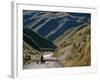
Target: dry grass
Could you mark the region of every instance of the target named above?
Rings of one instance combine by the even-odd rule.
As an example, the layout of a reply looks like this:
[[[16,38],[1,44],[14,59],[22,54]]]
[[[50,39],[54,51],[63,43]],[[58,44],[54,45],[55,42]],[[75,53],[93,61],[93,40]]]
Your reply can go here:
[[[38,55],[38,51],[32,48],[26,43],[24,41],[23,46],[23,65],[26,64],[28,64],[34,61],[37,55]]]
[[[91,33],[90,29],[90,25],[87,25],[87,26],[80,30],[75,33],[74,35],[67,39],[63,38],[61,41],[61,44],[59,40],[60,48],[61,49],[56,50],[54,54],[55,57],[61,56],[67,49],[68,45],[73,45],[72,50],[71,48],[72,55],[71,53],[70,57],[67,58],[67,57],[59,62],[64,66],[72,67],[77,66],[90,66],[91,64],[91,51],[90,53],[91,49],[90,51],[91,47],[90,48],[91,44],[91,35],[90,31]]]

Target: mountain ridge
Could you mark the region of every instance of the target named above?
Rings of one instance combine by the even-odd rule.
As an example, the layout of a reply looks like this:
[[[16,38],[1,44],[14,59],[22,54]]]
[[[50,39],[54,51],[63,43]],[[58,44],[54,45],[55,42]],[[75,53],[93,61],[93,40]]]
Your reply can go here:
[[[23,11],[23,21],[26,21],[25,23],[23,22],[23,26],[26,27],[30,28],[31,29],[42,36],[52,41],[56,40],[57,38],[63,34],[63,32],[64,32],[73,27],[76,27],[85,23],[88,21],[89,21],[91,15],[88,13],[78,13],[62,12],[55,12],[49,11],[51,12],[47,11],[35,11],[25,10],[27,11]],[[26,15],[28,16],[30,17],[26,17]],[[28,25],[25,25],[26,24]]]

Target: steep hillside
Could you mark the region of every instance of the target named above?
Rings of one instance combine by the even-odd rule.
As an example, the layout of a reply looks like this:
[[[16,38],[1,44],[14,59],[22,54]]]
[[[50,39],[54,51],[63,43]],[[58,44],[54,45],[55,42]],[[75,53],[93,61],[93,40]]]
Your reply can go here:
[[[39,52],[46,51],[54,51],[54,57],[58,57],[60,63],[64,66],[87,66],[91,65],[91,54],[90,49],[91,43],[91,31],[90,27],[91,21],[91,14],[89,13],[85,13],[67,12],[61,12],[43,11],[25,10],[23,10],[23,40],[30,46],[34,49],[35,53],[37,52],[35,51],[41,51]],[[26,46],[23,48],[27,51],[29,51],[30,50],[26,48]],[[26,53],[30,54],[29,52]]]
[[[63,33],[69,29],[71,29],[71,28],[79,26],[85,23],[90,21],[91,15],[90,13],[78,13],[64,12],[60,12],[44,11],[36,11],[28,10],[24,10],[23,13],[23,27],[25,28],[29,28],[40,35],[52,41],[57,40],[55,39],[59,38],[59,36],[63,35]]]
[[[60,57],[64,55],[62,54],[67,55],[69,55],[64,57],[66,58],[64,58],[59,62],[62,64],[64,65],[62,66],[71,66],[69,67],[78,66],[90,66],[91,64],[91,49],[90,51],[91,47],[90,48],[91,44],[91,32],[90,25],[88,25],[83,28],[79,30],[74,32],[74,34],[68,37],[66,33],[66,36],[64,33],[64,37],[61,38],[63,39],[59,39],[58,42],[55,43],[60,47],[55,51],[53,56],[58,57]],[[66,52],[69,50],[69,51],[67,54]],[[69,32],[68,36],[70,34]],[[72,32],[73,34],[73,29]]]
[[[29,45],[25,42],[23,42],[23,65],[28,64],[34,61],[37,56],[39,56],[40,52],[38,50],[34,49]]]
[[[31,46],[36,49],[40,51],[44,49],[44,48],[47,49],[47,48],[52,49],[52,50],[56,48],[56,47],[52,42],[45,38],[36,33],[30,29],[26,28],[24,28],[23,30],[24,36],[23,34],[24,37],[23,38],[25,42],[26,42]]]

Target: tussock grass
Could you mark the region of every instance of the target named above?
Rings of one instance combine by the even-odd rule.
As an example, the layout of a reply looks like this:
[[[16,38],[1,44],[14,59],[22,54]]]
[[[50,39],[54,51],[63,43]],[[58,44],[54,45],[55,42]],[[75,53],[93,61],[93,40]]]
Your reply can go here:
[[[59,42],[59,48],[54,52],[54,56],[57,57],[61,56],[64,52],[66,52],[67,49],[69,45],[73,45],[72,49],[70,49],[72,53],[68,58],[66,56],[66,58],[61,60],[60,62],[63,66],[67,67],[65,66],[69,67],[80,66],[90,66],[91,64],[91,51],[90,53],[91,49],[90,51],[91,47],[91,32],[90,25],[88,25],[78,31],[74,32],[75,34],[69,37],[70,38],[65,38],[59,39],[61,40],[57,42]],[[67,37],[67,33],[66,36],[64,37]]]

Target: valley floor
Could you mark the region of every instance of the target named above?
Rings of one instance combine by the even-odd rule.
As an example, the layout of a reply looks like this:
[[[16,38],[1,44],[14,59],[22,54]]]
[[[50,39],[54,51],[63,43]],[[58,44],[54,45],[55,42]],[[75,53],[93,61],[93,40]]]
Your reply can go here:
[[[35,69],[48,68],[53,68],[64,67],[57,61],[46,61],[45,64],[41,64],[41,62],[38,63],[38,64],[35,62],[33,62],[29,64],[25,64],[23,67],[23,69]],[[48,59],[52,58],[56,58],[51,56],[53,55],[52,54],[54,53],[46,52],[44,54],[44,58]]]
[[[38,64],[35,62],[28,64],[24,65],[23,68],[24,69],[35,69],[48,68],[56,68],[61,67],[63,66],[56,61],[50,62],[47,61],[45,64],[41,64],[41,63]]]

